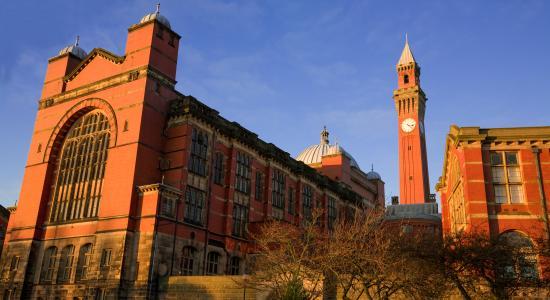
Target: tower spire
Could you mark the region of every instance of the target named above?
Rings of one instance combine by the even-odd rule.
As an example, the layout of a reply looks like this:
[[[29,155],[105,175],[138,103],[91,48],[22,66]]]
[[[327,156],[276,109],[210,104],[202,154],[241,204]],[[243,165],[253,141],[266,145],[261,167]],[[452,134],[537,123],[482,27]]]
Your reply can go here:
[[[414,58],[413,54],[410,48],[408,41],[408,35],[409,34],[405,33],[405,45],[399,60],[397,64],[398,66],[416,62]]]

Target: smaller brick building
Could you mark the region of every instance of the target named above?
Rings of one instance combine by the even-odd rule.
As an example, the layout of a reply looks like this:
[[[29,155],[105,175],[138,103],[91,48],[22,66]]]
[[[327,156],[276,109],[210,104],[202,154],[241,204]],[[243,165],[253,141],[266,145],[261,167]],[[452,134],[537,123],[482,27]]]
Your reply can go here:
[[[549,229],[548,214],[550,191],[550,127],[493,128],[485,129],[477,127],[460,127],[453,125],[447,137],[445,150],[443,171],[436,188],[441,197],[443,228],[444,233],[469,232],[475,231],[485,232],[496,238],[510,238],[521,242],[525,245],[538,246],[538,242],[548,238]],[[524,276],[540,275],[547,277],[538,263],[537,267],[523,268]]]

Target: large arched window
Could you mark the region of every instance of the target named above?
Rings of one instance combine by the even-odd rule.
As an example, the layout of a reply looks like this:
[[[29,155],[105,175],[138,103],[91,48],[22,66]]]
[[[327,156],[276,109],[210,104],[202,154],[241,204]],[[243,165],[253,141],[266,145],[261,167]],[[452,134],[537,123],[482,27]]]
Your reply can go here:
[[[93,110],[80,117],[70,128],[64,141],[56,167],[55,182],[52,188],[50,216],[50,222],[61,222],[88,218],[97,216],[104,174],[110,135],[108,119],[100,110]]]

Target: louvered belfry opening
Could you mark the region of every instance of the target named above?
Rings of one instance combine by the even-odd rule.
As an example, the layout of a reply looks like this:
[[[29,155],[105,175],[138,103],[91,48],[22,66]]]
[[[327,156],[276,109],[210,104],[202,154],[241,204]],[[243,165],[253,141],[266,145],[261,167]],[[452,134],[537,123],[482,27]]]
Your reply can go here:
[[[110,135],[110,129],[107,117],[99,110],[93,110],[80,117],[70,128],[64,141],[56,167],[55,178],[55,183],[52,188],[50,217],[49,222],[62,222],[89,218],[97,216],[103,181]]]

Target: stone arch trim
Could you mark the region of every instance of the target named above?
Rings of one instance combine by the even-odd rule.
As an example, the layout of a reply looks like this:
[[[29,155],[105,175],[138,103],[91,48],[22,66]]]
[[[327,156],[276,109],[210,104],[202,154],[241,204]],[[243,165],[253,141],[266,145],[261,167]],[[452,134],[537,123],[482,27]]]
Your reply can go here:
[[[67,133],[76,120],[85,114],[95,109],[99,109],[106,115],[109,122],[110,129],[109,148],[116,146],[118,129],[117,128],[117,123],[115,111],[107,101],[97,98],[89,98],[79,102],[74,105],[64,114],[55,127],[51,134],[45,151],[44,152],[43,162],[49,161],[57,156]]]

